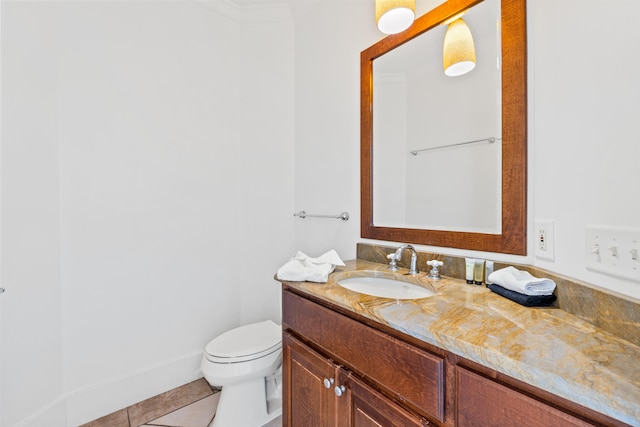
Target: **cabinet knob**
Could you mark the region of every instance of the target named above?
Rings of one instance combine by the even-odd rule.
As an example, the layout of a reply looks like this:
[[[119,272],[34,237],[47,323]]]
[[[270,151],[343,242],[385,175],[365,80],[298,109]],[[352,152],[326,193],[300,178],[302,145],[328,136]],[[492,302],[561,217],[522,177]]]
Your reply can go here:
[[[324,378],[323,382],[326,389],[330,389],[334,382],[334,379],[332,378]]]
[[[337,397],[341,397],[346,390],[345,386],[343,385],[339,385],[341,386],[336,386],[334,389],[335,394]]]

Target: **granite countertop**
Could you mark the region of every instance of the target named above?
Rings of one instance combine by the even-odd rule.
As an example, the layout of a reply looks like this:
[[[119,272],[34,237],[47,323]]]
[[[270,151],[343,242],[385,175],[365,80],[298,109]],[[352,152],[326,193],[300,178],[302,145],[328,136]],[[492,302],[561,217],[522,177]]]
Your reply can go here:
[[[632,425],[640,427],[640,347],[615,336],[558,308],[530,308],[519,305],[492,292],[484,286],[467,285],[463,280],[444,277],[436,281],[430,279],[422,271],[417,277],[408,276],[405,268],[395,274],[406,280],[437,292],[434,296],[417,300],[395,300],[365,295],[350,291],[338,285],[335,280],[363,275],[363,271],[375,271],[379,274],[389,274],[386,265],[360,260],[351,260],[331,274],[327,283],[297,282],[283,282],[288,286],[320,298],[421,340],[508,375],[512,377]]]

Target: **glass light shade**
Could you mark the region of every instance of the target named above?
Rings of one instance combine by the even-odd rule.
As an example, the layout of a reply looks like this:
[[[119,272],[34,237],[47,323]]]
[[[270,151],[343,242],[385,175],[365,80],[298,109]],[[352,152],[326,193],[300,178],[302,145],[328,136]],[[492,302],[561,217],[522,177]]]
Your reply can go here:
[[[443,63],[444,71],[447,76],[458,76],[466,73],[472,70],[476,64],[476,56],[473,38],[470,29],[462,19],[458,19],[449,24],[445,35],[443,49]]]
[[[415,19],[415,0],[375,0],[376,21],[380,31],[386,34],[394,34],[399,33],[409,28]]]

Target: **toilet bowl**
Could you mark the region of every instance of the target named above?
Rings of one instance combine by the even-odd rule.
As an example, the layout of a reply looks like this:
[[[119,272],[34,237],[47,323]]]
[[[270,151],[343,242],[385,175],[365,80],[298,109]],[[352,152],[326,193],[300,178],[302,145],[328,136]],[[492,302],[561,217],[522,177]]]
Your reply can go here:
[[[204,377],[211,386],[222,388],[212,427],[259,427],[281,415],[282,411],[281,369],[282,361],[282,335],[280,326],[268,320],[263,322],[246,325],[230,330],[215,338],[207,345],[202,359],[201,368]]]

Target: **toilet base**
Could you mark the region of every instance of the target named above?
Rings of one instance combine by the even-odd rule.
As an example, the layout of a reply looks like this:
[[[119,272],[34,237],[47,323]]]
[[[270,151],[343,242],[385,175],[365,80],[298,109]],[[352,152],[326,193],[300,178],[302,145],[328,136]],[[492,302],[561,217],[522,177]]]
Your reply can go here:
[[[272,420],[281,415],[282,411],[281,400],[274,399],[267,401],[265,378],[261,377],[254,380],[238,384],[223,386],[218,404],[218,408],[212,423],[210,427],[260,427]]]

